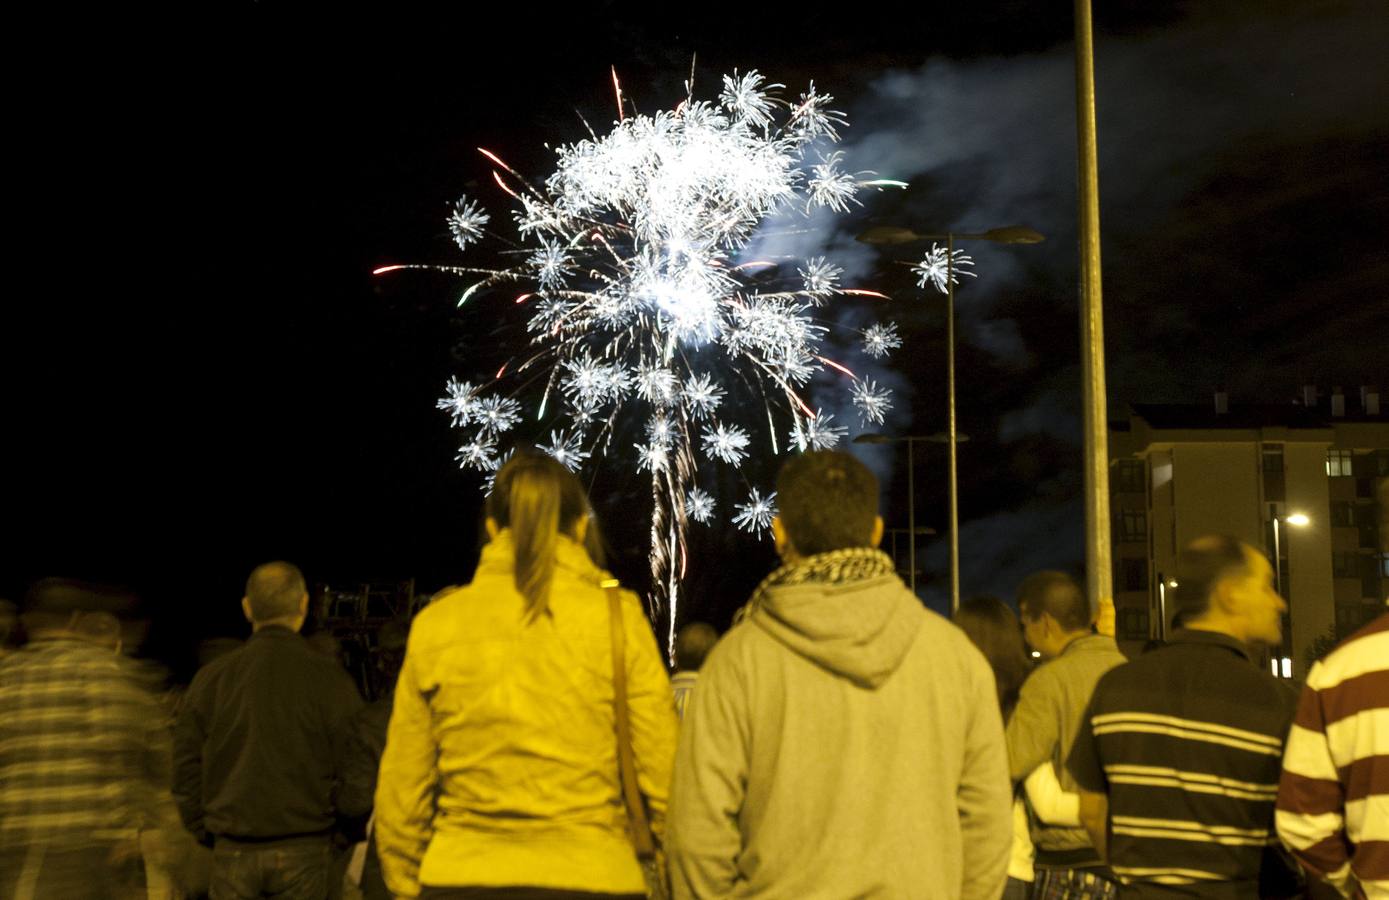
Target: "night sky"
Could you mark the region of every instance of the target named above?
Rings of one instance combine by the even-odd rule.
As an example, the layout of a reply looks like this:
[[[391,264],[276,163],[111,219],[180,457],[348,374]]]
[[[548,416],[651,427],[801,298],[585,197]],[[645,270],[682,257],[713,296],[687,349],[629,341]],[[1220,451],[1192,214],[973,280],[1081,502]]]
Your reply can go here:
[[[907,344],[877,376],[898,386],[897,409],[882,431],[927,435],[945,428],[943,301],[917,291],[905,266],[914,248],[880,252],[851,240],[871,223],[969,231],[1025,223],[1049,237],[1037,247],[971,247],[979,277],[957,292],[960,431],[963,592],[1006,595],[1033,568],[1078,568],[1083,558],[1070,4],[1026,0],[892,7],[587,3],[554,13],[404,11],[394,3],[347,15],[260,3],[187,13],[183,19],[19,22],[34,55],[12,117],[23,162],[10,170],[21,201],[5,315],[5,506],[11,524],[0,595],[16,597],[31,578],[57,573],[129,584],[145,596],[156,616],[155,651],[174,659],[200,635],[238,632],[242,580],[256,562],[285,557],[328,584],[414,576],[424,591],[467,579],[476,554],[479,482],[452,462],[457,439],[434,405],[449,375],[477,379],[507,334],[500,303],[456,311],[459,281],[436,273],[370,274],[386,262],[461,263],[444,224],[448,203],[466,190],[502,221],[509,208],[475,147],[486,146],[538,180],[549,172],[551,145],[582,139],[584,119],[601,129],[613,118],[609,65],[641,112],[675,105],[694,62],[696,95],[714,96],[722,74],[755,68],[799,93],[811,79],[847,112],[846,166],[912,182],[907,192],[863,195],[864,208],[813,229],[784,251],[829,253],[856,284],[886,292]],[[1134,3],[1098,3],[1096,56],[1109,403],[1115,417],[1131,402],[1204,402],[1219,383],[1239,402],[1290,400],[1300,384],[1389,387],[1389,56],[1389,8],[1382,3]],[[721,626],[773,560],[769,541],[707,532],[694,538],[689,607]],[[639,481],[616,473],[598,481],[621,576],[639,586],[644,572]],[[930,449],[918,456],[918,517],[944,532],[944,454]],[[879,454],[890,526],[905,522],[904,459]],[[938,603],[945,580],[944,540],[925,549],[928,597]]]

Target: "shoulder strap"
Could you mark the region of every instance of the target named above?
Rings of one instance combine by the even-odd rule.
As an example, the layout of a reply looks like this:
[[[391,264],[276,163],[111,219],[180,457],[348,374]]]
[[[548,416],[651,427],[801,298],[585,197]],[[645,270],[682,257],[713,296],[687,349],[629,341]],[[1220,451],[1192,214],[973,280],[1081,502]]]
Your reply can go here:
[[[638,787],[631,739],[630,716],[627,700],[625,653],[625,629],[623,623],[618,584],[617,580],[609,579],[601,583],[607,592],[611,633],[615,717],[620,777],[624,801],[629,817],[631,837],[638,857],[644,859],[654,856],[655,846],[644,803]]]

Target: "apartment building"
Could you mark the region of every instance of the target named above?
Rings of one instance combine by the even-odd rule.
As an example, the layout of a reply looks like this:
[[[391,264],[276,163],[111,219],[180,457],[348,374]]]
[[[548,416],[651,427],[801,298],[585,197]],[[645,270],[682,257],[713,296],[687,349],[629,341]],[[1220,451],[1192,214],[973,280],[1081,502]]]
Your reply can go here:
[[[1389,591],[1389,530],[1379,488],[1389,476],[1389,418],[1384,415],[1377,388],[1367,386],[1350,395],[1338,388],[1327,394],[1307,385],[1294,403],[1238,404],[1221,391],[1205,404],[1135,404],[1127,421],[1111,423],[1110,440],[1115,596],[1118,636],[1130,652],[1165,634],[1173,613],[1166,602],[1176,553],[1187,541],[1208,533],[1231,533],[1277,559],[1276,582],[1289,604],[1283,647],[1272,649],[1266,662],[1280,676],[1302,678],[1318,640],[1334,631],[1344,636],[1382,611]]]

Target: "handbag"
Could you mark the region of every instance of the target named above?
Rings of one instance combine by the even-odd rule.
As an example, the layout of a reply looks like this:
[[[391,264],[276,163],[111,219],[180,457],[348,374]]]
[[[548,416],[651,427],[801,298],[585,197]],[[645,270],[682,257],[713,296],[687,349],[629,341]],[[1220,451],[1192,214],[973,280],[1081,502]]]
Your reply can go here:
[[[646,880],[648,896],[654,900],[666,900],[671,895],[655,837],[651,829],[645,802],[638,785],[631,739],[630,714],[627,702],[627,682],[625,662],[625,632],[620,605],[619,581],[607,578],[600,584],[607,592],[611,635],[615,720],[620,778],[624,803],[628,814],[629,835]]]

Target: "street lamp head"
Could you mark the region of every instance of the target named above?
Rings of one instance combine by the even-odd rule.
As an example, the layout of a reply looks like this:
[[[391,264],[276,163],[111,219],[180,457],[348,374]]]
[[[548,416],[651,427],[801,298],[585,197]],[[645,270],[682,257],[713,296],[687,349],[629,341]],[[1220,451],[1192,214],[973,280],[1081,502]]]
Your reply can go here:
[[[981,237],[992,242],[1007,244],[1036,244],[1045,240],[1044,235],[1029,227],[1013,225],[989,229]]]
[[[1301,527],[1310,524],[1310,520],[1307,515],[1300,513],[1294,513],[1287,516],[1284,521],[1288,524]]]
[[[852,443],[859,444],[883,444],[892,443],[893,439],[885,435],[873,433],[865,433],[857,436],[852,439]]]
[[[887,225],[885,226],[874,226],[856,236],[856,241],[876,245],[892,245],[910,243],[923,239],[910,229]]]

